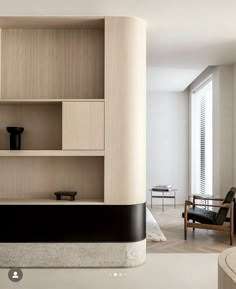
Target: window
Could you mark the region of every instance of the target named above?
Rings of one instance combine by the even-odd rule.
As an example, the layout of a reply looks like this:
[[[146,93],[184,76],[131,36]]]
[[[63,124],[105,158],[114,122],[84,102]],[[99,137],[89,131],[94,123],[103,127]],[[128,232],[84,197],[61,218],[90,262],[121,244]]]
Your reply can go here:
[[[205,81],[191,93],[191,194],[203,194],[212,195],[212,78],[210,77]]]

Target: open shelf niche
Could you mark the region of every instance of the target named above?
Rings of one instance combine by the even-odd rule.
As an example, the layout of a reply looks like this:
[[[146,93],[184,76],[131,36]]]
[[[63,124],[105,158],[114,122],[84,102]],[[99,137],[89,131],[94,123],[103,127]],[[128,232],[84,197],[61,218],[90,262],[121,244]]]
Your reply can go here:
[[[22,150],[62,150],[62,105],[59,103],[27,104],[29,103],[14,103],[12,104],[0,104],[0,150],[9,150],[9,134],[6,130],[6,127],[11,126],[15,126],[24,127],[24,131],[22,137],[21,146]]]
[[[2,157],[0,163],[0,168],[1,172],[0,177],[1,188],[0,195],[0,199],[13,200],[18,199],[22,202],[24,199],[28,200],[40,200],[44,199],[49,202],[55,200],[54,192],[66,190],[67,191],[77,191],[76,201],[87,202],[104,202],[104,157],[50,157],[27,157]],[[73,202],[69,202],[71,205]]]
[[[9,134],[5,127],[24,127],[24,131],[22,135],[21,148],[24,151],[31,150],[32,155],[43,155],[44,152],[39,153],[35,151],[52,151],[52,155],[63,155],[63,153],[58,151],[62,149],[65,153],[64,155],[73,155],[73,150],[75,156],[84,155],[87,150],[88,156],[97,155],[104,155],[105,121],[105,112],[104,101],[90,101],[36,102],[29,101],[21,102],[0,102],[0,155],[7,156],[11,153],[18,156],[25,155],[19,152],[9,152]],[[26,151],[25,156],[30,155]],[[77,151],[81,151],[80,155]]]
[[[104,99],[104,19],[92,19],[84,21],[74,21],[69,25],[64,25],[66,21],[56,19],[45,24],[40,18],[23,20],[19,18],[9,19],[4,23],[4,19],[0,20],[1,34],[1,99],[5,100],[12,99]]]

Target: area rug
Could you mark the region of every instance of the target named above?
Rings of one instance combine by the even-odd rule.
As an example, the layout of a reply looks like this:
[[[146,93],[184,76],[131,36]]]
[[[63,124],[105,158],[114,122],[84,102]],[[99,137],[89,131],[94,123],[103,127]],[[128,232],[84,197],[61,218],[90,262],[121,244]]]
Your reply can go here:
[[[156,221],[152,214],[148,208],[146,208],[146,240],[149,241],[165,241],[167,240]]]

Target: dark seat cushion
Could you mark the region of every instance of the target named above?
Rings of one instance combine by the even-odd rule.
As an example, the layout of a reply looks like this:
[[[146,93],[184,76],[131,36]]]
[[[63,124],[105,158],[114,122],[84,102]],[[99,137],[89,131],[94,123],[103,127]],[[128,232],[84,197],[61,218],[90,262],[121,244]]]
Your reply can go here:
[[[213,211],[203,209],[196,207],[194,208],[189,208],[188,211],[188,220],[192,220],[196,222],[207,224],[216,224],[216,217],[217,213]],[[182,217],[184,218],[184,213],[182,213]]]
[[[229,209],[227,208],[220,208],[216,217],[216,223],[217,225],[221,225],[225,222],[227,215]],[[233,201],[235,195],[236,189],[236,188],[232,187],[228,193],[227,194],[223,202],[223,204],[230,203]]]

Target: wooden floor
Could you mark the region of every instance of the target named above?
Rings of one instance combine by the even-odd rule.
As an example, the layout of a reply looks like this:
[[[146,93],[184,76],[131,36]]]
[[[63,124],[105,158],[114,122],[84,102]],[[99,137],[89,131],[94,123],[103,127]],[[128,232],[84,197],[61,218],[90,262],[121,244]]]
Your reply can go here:
[[[162,214],[161,206],[155,205],[152,209],[148,206],[153,215],[167,239],[167,242],[147,242],[147,252],[150,253],[217,253],[231,247],[229,244],[229,233],[207,230],[195,229],[194,233],[191,228],[188,228],[188,236],[187,241],[184,240],[183,223],[182,214],[183,210],[183,206],[177,206],[175,210],[172,206],[165,206],[165,210]],[[236,246],[236,235],[235,237],[233,246]]]

